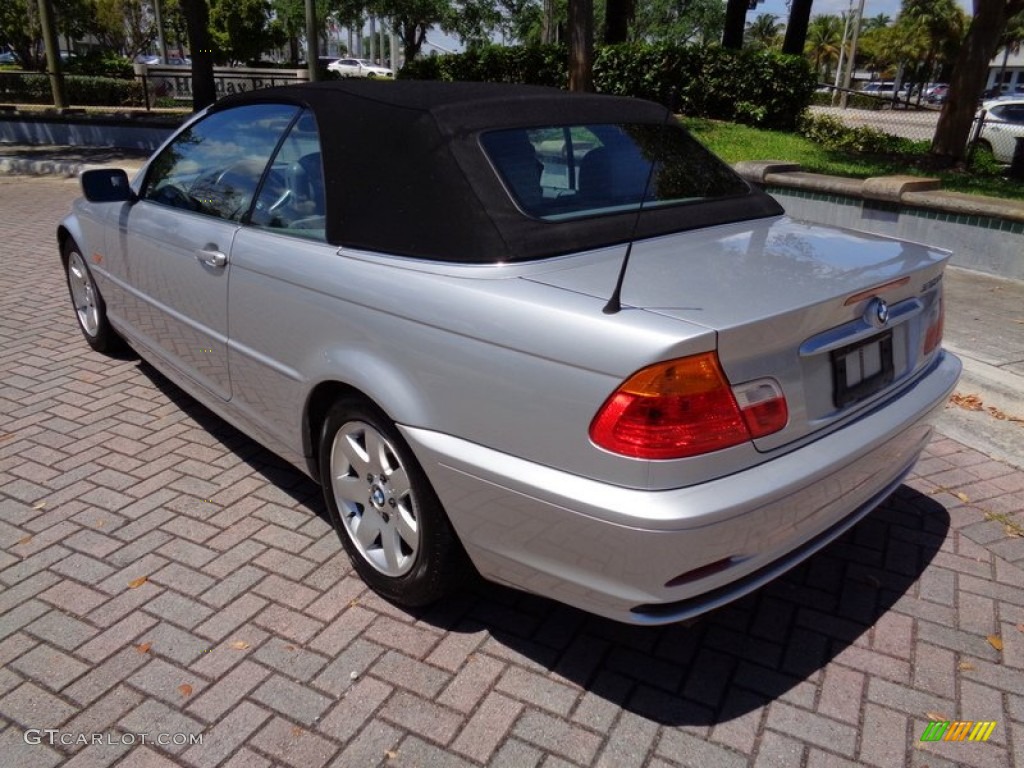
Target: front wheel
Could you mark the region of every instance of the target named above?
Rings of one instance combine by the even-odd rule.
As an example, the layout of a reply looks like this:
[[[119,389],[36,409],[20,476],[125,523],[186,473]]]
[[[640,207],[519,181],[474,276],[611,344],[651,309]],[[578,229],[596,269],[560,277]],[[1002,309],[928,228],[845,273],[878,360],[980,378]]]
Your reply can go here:
[[[322,484],[329,513],[351,561],[361,578],[383,597],[406,607],[428,605],[452,590],[465,566],[465,557],[439,501],[415,457],[392,422],[377,407],[359,398],[344,398],[332,405],[321,430],[319,459]]]
[[[69,290],[79,327],[88,343],[94,350],[105,353],[119,352],[123,347],[123,342],[110,325],[106,315],[105,304],[78,245],[70,238],[64,245],[62,250]]]

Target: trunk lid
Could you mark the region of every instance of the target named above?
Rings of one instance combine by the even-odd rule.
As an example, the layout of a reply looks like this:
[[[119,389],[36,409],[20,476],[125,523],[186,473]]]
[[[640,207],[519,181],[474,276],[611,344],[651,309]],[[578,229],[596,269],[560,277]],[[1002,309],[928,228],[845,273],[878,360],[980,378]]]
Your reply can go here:
[[[635,307],[716,330],[720,362],[733,386],[767,377],[775,380],[784,389],[790,418],[784,430],[755,441],[758,450],[768,451],[828,427],[882,399],[910,381],[937,352],[925,349],[925,335],[940,311],[941,275],[949,253],[927,246],[779,217],[682,233],[635,243],[622,287],[623,312]],[[616,255],[605,252],[594,259],[567,260],[527,279],[602,298],[611,295],[625,247]]]

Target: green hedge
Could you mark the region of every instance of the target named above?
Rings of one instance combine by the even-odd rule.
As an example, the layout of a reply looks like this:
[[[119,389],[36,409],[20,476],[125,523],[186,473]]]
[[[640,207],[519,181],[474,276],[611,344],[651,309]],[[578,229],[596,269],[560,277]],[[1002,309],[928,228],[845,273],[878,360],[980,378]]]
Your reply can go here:
[[[104,77],[65,75],[65,84],[70,104],[78,106],[119,106],[142,105],[144,101],[142,87],[138,81]],[[8,102],[38,104],[51,104],[53,99],[49,78],[42,74],[19,74],[0,76],[0,100]]]
[[[691,46],[629,43],[598,48],[595,53],[594,78],[597,91],[667,102],[672,89],[676,88],[679,108],[685,115],[733,121],[767,128],[794,129],[797,117],[809,103],[816,84],[811,68],[804,58],[749,50],[734,51],[716,46]],[[400,78],[412,79],[511,82],[566,87],[568,50],[563,46],[506,47],[494,45],[459,54],[433,56],[408,63],[399,74]]]
[[[69,104],[76,106],[140,106],[144,104],[144,94],[139,80],[105,77],[65,75],[65,83]],[[11,103],[40,104],[52,104],[53,100],[49,77],[43,74],[25,73],[0,73],[0,101]]]
[[[561,45],[529,46],[531,47],[491,45],[473,49],[461,54],[449,54],[426,57],[409,62],[398,72],[399,79],[524,83],[565,88],[567,83],[568,48]]]
[[[797,129],[800,134],[828,150],[860,154],[891,155],[923,154],[929,150],[931,141],[919,141],[892,135],[868,126],[848,127],[835,117],[827,115],[814,115],[807,113],[800,118]]]

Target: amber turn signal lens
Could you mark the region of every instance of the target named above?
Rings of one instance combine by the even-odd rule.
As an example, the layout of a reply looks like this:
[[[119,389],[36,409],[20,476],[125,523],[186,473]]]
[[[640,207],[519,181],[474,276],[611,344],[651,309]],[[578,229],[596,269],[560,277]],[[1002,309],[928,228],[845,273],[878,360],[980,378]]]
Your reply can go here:
[[[931,316],[925,336],[923,348],[923,355],[927,356],[941,344],[944,330],[944,302],[941,293],[936,299],[936,305]]]

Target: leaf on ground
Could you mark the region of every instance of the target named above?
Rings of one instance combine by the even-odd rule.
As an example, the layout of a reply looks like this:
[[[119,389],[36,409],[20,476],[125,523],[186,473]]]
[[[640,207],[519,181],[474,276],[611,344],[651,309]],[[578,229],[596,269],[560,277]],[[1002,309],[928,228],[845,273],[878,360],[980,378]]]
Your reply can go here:
[[[29,534],[24,537],[17,542],[20,545],[24,545],[29,543],[33,539],[33,535]]]
[[[45,508],[46,506],[46,502],[44,501],[40,501],[33,505],[33,509],[36,510],[41,510]]]
[[[15,435],[15,433],[6,433],[8,434],[0,435],[0,441],[4,441],[13,438]]]
[[[959,407],[969,410],[981,410],[983,406],[983,402],[979,396],[975,394],[964,394],[957,392],[950,397],[950,402]]]
[[[230,647],[237,650],[246,650],[251,646],[248,642],[240,640],[231,643]]]
[[[148,576],[142,576],[128,582],[128,589],[135,589],[140,587],[148,581]]]
[[[1021,531],[1017,528],[1011,525],[1006,525],[1004,529],[1007,536],[1017,538],[1024,536]]]
[[[972,662],[966,661],[961,661],[957,667],[962,671],[971,671],[975,669],[975,667]]]
[[[302,736],[305,732],[301,727],[297,726],[293,726],[291,730],[292,736],[297,737]]]
[[[136,651],[141,654],[147,653],[151,648],[151,642],[145,642],[135,646]]]
[[[396,759],[398,756],[398,750],[385,750],[385,756],[389,759]]]
[[[192,686],[186,683],[178,686],[178,690],[182,696],[186,698],[192,695],[193,690]]]
[[[942,722],[948,719],[942,714],[935,712],[926,712],[926,716],[929,720]]]
[[[999,635],[989,635],[987,638],[988,643],[994,648],[998,651],[1002,651],[1004,646],[1002,639]]]
[[[964,503],[969,503],[970,499],[965,493],[961,492],[955,492],[954,494],[958,499]]]

